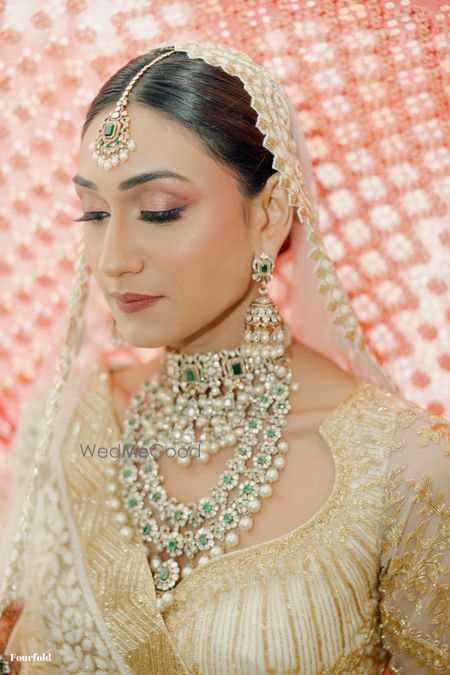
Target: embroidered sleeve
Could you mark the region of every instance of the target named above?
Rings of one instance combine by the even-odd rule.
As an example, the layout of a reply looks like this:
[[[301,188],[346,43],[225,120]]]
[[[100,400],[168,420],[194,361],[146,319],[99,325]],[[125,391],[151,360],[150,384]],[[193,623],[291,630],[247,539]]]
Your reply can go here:
[[[395,409],[395,426],[388,457],[381,529],[381,563],[379,580],[380,598],[380,620],[383,645],[391,655],[389,667],[391,672],[407,675],[450,673],[450,426],[445,421],[403,400]]]

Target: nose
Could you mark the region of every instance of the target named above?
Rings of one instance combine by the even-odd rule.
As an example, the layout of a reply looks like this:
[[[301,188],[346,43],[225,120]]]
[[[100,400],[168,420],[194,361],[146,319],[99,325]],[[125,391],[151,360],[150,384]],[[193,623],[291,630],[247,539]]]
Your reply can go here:
[[[143,262],[141,257],[138,252],[138,247],[135,239],[132,235],[131,230],[123,219],[111,216],[107,225],[98,262],[98,268],[106,277],[115,277],[127,272],[130,273],[137,273],[141,271],[143,267]]]

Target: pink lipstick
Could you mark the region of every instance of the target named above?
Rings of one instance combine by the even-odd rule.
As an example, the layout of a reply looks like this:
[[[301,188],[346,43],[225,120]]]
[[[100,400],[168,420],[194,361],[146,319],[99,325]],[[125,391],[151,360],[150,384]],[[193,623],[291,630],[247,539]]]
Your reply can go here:
[[[111,294],[114,298],[119,309],[126,313],[131,313],[140,311],[154,304],[164,296],[154,296],[132,293],[121,293],[115,292]]]

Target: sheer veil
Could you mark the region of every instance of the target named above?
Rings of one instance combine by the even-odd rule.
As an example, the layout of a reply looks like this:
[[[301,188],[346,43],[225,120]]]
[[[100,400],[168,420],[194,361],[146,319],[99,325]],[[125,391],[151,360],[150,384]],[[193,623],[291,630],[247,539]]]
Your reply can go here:
[[[282,273],[290,285],[290,299],[285,319],[296,337],[334,360],[345,369],[382,388],[395,392],[397,387],[379,363],[365,340],[352,306],[340,282],[332,261],[326,252],[320,228],[320,209],[311,161],[295,108],[283,89],[268,71],[253,62],[247,55],[217,43],[190,41],[179,41],[155,46],[161,49],[173,48],[187,52],[191,58],[200,58],[240,78],[249,93],[258,116],[257,126],[264,135],[264,144],[274,155],[274,167],[280,172],[280,185],[288,191],[290,203],[295,209],[290,257],[275,270]],[[99,289],[88,267],[81,238],[64,325],[52,344],[14,441],[12,454],[15,458],[14,477],[8,490],[10,504],[8,521],[0,549],[0,612],[14,596],[27,594],[27,581],[33,561],[33,543],[39,535],[40,488],[55,469],[57,457],[80,393],[97,362],[107,359],[124,362],[143,361],[152,357],[155,350],[136,349],[130,346],[113,346],[111,342],[111,316]],[[273,298],[276,302],[276,279]]]

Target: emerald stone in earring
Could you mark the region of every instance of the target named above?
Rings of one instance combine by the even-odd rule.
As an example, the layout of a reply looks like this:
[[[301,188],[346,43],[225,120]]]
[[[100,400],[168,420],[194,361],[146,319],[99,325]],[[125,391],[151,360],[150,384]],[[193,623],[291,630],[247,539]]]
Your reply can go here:
[[[272,278],[275,265],[274,261],[270,257],[267,253],[262,253],[253,259],[253,273],[252,278],[260,283],[265,284],[269,282]]]

